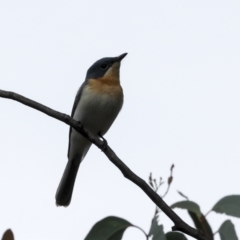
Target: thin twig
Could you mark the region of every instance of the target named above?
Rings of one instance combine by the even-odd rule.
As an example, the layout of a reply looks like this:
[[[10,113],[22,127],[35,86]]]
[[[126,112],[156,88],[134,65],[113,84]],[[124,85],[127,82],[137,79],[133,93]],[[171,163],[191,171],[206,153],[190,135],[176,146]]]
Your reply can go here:
[[[144,180],[140,178],[134,173],[121,161],[110,147],[105,145],[103,141],[102,141],[86,129],[83,127],[81,123],[76,121],[67,115],[54,110],[39,103],[31,100],[13,92],[9,92],[0,90],[0,97],[11,99],[19,102],[42,112],[71,126],[99,148],[101,149],[108,158],[122,173],[125,177],[140,187],[159,208],[174,222],[175,226],[171,227],[173,231],[177,230],[189,235],[196,239],[201,240],[210,240],[201,232],[191,227],[182,220],[162,199]]]
[[[173,171],[174,165],[173,163],[170,169],[170,175],[168,179],[168,186],[165,193],[160,197],[164,198],[166,196],[169,191],[171,184],[173,180]]]
[[[161,197],[162,198],[164,198],[167,194],[168,193],[170,188],[170,184],[169,183],[166,191]]]
[[[204,216],[206,219],[206,217],[212,210],[212,209],[208,211]]]

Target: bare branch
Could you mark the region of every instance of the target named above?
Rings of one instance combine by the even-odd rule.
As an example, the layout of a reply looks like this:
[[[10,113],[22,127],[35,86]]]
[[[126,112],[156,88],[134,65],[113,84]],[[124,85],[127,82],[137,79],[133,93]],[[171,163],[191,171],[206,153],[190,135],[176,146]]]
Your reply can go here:
[[[101,149],[108,158],[122,173],[125,177],[134,183],[141,188],[158,207],[174,222],[175,226],[171,227],[173,231],[177,230],[189,235],[199,240],[210,240],[201,232],[191,227],[182,220],[162,199],[144,180],[140,178],[134,173],[121,161],[110,147],[105,145],[101,140],[93,135],[93,134],[83,127],[81,123],[74,120],[68,115],[61,113],[32,100],[13,92],[9,92],[0,90],[0,97],[14,100],[42,112],[71,126],[99,148]]]

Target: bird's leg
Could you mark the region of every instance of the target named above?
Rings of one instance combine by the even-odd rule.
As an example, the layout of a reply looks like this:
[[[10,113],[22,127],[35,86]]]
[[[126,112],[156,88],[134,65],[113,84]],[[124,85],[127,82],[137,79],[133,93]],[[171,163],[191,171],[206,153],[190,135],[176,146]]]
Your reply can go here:
[[[102,151],[103,151],[107,150],[108,144],[107,140],[102,136],[101,132],[99,132],[98,135],[100,137],[103,142],[103,147]]]

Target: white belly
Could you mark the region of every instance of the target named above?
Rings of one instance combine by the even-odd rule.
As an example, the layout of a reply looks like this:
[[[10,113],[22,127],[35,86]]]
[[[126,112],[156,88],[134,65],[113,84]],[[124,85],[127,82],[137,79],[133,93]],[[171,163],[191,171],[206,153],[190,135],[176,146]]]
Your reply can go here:
[[[86,86],[83,92],[80,100],[76,108],[73,118],[78,121],[80,121],[83,125],[85,127],[95,134],[101,133],[103,135],[106,133],[114,121],[118,114],[121,109],[123,102],[123,96],[119,98],[106,93],[102,94],[97,93],[91,90]]]

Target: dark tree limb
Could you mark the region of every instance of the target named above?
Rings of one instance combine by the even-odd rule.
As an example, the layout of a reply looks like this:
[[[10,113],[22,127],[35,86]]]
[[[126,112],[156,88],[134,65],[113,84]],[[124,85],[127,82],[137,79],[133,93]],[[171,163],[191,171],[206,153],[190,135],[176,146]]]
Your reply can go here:
[[[5,98],[11,99],[19,102],[30,107],[40,111],[73,127],[77,131],[83,135],[94,144],[103,151],[108,158],[122,173],[125,177],[134,183],[141,188],[158,207],[172,220],[175,225],[172,228],[173,231],[180,231],[196,239],[201,240],[209,240],[202,232],[191,227],[182,220],[162,199],[144,180],[139,177],[128,168],[117,156],[112,149],[108,145],[106,148],[106,144],[82,126],[80,122],[74,120],[68,115],[61,113],[32,100],[13,92],[9,92],[0,90],[0,97]]]

